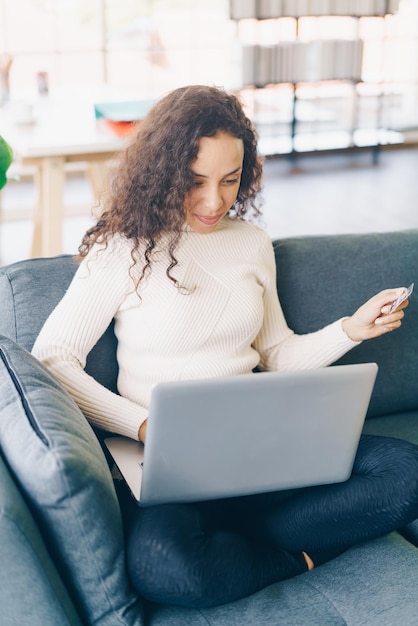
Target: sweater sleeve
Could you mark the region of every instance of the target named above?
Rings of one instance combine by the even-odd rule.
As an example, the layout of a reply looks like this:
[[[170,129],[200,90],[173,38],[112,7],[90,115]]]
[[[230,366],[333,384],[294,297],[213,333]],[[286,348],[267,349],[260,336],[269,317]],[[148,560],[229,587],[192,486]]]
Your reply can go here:
[[[269,240],[260,252],[262,265],[265,269],[264,292],[264,317],[262,327],[255,341],[254,346],[260,354],[260,368],[267,370],[289,370],[317,368],[326,366],[334,362],[358,343],[351,340],[344,331],[342,327],[343,318],[336,321],[315,332],[301,335],[297,335],[288,327],[280,304],[276,286],[276,266],[273,247]]]
[[[110,242],[107,248],[94,247],[80,265],[65,295],[47,319],[31,351],[57,378],[67,390],[91,423],[103,429],[137,439],[139,427],[147,416],[146,410],[135,403],[110,391],[87,374],[84,370],[88,354],[110,323],[129,290],[134,288],[129,275],[129,268],[132,263],[129,245],[120,239]]]

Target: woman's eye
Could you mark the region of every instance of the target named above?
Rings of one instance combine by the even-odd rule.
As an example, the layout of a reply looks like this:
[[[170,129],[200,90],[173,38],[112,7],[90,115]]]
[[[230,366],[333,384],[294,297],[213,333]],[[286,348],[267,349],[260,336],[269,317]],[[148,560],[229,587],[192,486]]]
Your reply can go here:
[[[235,179],[228,179],[223,182],[226,184],[235,184],[239,182],[239,179],[237,178],[233,178]]]

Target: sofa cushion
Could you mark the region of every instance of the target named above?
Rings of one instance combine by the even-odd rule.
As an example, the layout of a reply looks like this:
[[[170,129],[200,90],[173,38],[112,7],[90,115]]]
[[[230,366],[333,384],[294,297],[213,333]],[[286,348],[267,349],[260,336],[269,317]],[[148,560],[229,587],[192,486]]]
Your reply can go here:
[[[298,333],[311,332],[343,316],[351,314],[370,297],[384,289],[409,285],[414,279],[418,266],[418,230],[371,234],[318,236],[294,238],[275,242],[278,290],[288,325]],[[413,294],[401,329],[374,340],[365,341],[345,355],[338,363],[365,362],[371,361],[379,363],[379,370],[368,413],[369,417],[412,411],[418,407],[418,325],[416,321],[418,310],[418,296]]]
[[[71,255],[63,255],[55,257],[31,259],[20,261],[0,269],[0,300],[2,309],[0,319],[0,334],[11,338],[17,343],[30,351],[46,319],[63,296],[77,268],[77,264]],[[115,392],[117,388],[117,376],[118,370],[116,358],[116,341],[112,323],[94,347],[87,358],[86,371],[103,385]]]
[[[0,337],[0,446],[9,466],[39,522],[59,569],[84,620],[97,626],[138,626],[143,623],[141,604],[130,585],[125,566],[123,532],[119,506],[108,466],[96,437],[79,409],[67,393],[41,364],[24,349],[9,339]]]
[[[12,626],[28,624],[35,626],[82,626],[82,622],[78,615],[43,541],[36,524],[24,500],[0,456],[0,540],[3,565],[0,569],[0,593],[1,621],[2,626]]]
[[[366,434],[394,437],[410,441],[418,446],[418,410],[401,413],[396,413],[375,418],[371,420],[366,420],[363,431]]]

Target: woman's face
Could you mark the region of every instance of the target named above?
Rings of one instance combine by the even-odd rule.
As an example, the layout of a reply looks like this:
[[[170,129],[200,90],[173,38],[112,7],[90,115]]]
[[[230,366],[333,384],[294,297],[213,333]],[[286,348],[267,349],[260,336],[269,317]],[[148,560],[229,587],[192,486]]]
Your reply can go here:
[[[186,195],[184,206],[187,224],[196,232],[202,234],[213,232],[222,218],[226,215],[233,205],[236,199],[240,184],[244,154],[243,141],[225,132],[220,132],[212,137],[202,137],[199,142],[199,151],[196,160],[192,163],[191,168],[194,174],[194,186]]]

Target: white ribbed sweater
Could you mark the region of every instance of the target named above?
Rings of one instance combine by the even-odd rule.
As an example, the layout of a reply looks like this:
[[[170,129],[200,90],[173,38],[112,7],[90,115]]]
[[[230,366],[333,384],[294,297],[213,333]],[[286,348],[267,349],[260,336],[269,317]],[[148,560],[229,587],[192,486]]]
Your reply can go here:
[[[232,375],[248,373],[257,365],[266,370],[304,369],[327,366],[355,345],[342,330],[341,320],[311,334],[297,335],[287,327],[277,295],[275,258],[270,238],[260,227],[235,219],[224,218],[213,233],[201,235],[186,227],[176,254],[179,263],[172,272],[183,288],[177,289],[166,276],[167,256],[162,245],[153,258],[152,270],[140,284],[140,299],[133,286],[141,270],[141,262],[132,269],[131,242],[120,236],[114,237],[107,247],[95,246],[81,264],[64,297],[47,320],[32,351],[62,382],[90,421],[105,429],[137,439],[139,426],[147,416],[151,388],[155,382]],[[115,331],[118,341],[117,359],[119,366],[118,389],[120,396],[107,390],[84,372],[87,355],[110,323],[115,317]]]

